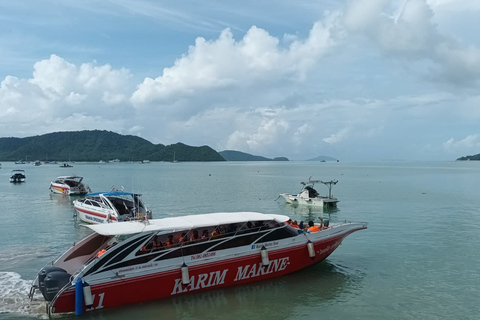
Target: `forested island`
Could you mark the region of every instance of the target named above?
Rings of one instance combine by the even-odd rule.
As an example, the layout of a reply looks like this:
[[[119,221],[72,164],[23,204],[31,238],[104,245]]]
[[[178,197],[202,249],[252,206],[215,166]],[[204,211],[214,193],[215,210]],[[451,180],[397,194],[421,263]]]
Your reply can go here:
[[[202,146],[196,147],[178,143],[166,146],[162,144],[154,144],[140,137],[131,135],[125,135],[103,130],[85,130],[87,131],[58,132],[35,136],[22,138],[9,137],[0,139],[0,161],[13,161],[24,160],[33,161],[37,160],[46,161],[93,161],[117,159],[121,161],[140,161],[144,160],[159,161],[226,161],[222,156],[209,146]]]
[[[277,157],[272,159],[261,156],[258,156],[250,154],[243,152],[232,150],[223,150],[225,151],[220,151],[219,154],[227,161],[289,161],[289,159],[285,157]]]
[[[480,154],[475,154],[477,155],[471,155],[458,158],[457,161],[463,161],[476,160],[480,160]]]

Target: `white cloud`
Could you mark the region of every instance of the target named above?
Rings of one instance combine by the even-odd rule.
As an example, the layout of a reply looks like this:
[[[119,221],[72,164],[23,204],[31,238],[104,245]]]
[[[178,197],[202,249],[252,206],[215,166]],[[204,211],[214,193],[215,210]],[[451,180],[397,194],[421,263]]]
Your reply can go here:
[[[476,154],[480,152],[480,134],[472,134],[458,141],[453,138],[451,138],[443,144],[445,151],[451,153],[474,153]]]
[[[409,59],[413,58],[417,61],[428,61],[434,64],[430,68],[430,78],[436,81],[441,81],[456,85],[477,84],[480,78],[480,49],[463,45],[456,40],[439,32],[436,25],[433,21],[434,13],[431,6],[424,0],[405,0],[392,10],[390,1],[383,0],[357,0],[352,2],[345,12],[344,19],[345,26],[350,32],[364,34],[373,39],[384,52],[399,58]]]
[[[124,69],[116,70],[108,65],[98,66],[94,63],[85,63],[77,66],[53,54],[49,59],[42,60],[34,64],[33,78],[29,79],[19,79],[8,75],[0,84],[0,105],[5,112],[0,113],[0,135],[11,135],[11,132],[21,132],[21,135],[33,135],[65,129],[72,130],[90,128],[110,128],[116,131],[122,130],[121,126],[123,114],[112,112],[111,105],[115,105],[118,111],[135,111],[126,99],[125,91],[132,90],[129,71]]]
[[[290,78],[303,79],[308,71],[318,60],[334,43],[332,36],[332,29],[336,23],[334,17],[325,23],[316,22],[311,29],[307,38],[303,40],[295,40],[286,48],[282,47],[278,38],[272,36],[265,30],[254,26],[249,29],[241,41],[236,41],[229,29],[223,30],[217,40],[208,41],[200,37],[196,39],[195,45],[190,47],[187,53],[175,62],[174,66],[163,69],[163,74],[155,79],[147,78],[139,86],[132,96],[131,100],[135,106],[139,107],[150,104],[167,102],[185,97],[190,97],[206,91],[232,87],[245,87],[277,81],[283,78]]]
[[[341,142],[348,137],[350,130],[349,128],[342,128],[341,130],[336,133],[333,134],[326,138],[321,139],[326,143],[331,144],[337,144]]]

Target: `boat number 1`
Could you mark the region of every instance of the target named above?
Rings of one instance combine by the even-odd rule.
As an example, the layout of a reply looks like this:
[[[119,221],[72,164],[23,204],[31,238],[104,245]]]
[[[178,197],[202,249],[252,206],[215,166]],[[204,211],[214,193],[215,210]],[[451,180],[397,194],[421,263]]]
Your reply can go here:
[[[86,311],[91,311],[101,309],[103,308],[103,302],[105,293],[102,293],[98,294],[98,301],[99,299],[98,304],[95,308],[94,306],[95,304],[95,300],[96,294],[94,294],[92,295],[92,299],[94,303],[90,308],[86,309]]]

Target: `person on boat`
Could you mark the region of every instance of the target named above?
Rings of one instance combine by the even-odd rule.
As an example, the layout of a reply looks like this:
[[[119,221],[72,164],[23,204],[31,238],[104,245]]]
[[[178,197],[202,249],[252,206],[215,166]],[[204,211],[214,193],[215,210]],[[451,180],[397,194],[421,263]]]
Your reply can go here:
[[[202,233],[202,235],[201,239],[203,239],[208,240],[209,236],[208,230],[206,229],[204,229]]]
[[[320,229],[322,230],[329,229],[328,224],[329,223],[324,224],[323,219],[324,218],[319,218],[321,223],[320,225]]]
[[[98,251],[97,256],[99,259],[106,251],[106,249],[101,249],[103,250]]]
[[[297,220],[294,220],[291,224],[292,227],[299,229],[300,228],[298,224]]]
[[[155,236],[152,242],[153,251],[154,250],[159,250],[163,248],[163,244],[160,240],[158,236]]]
[[[190,237],[190,241],[195,241],[199,240],[200,237],[199,236],[198,230],[195,229]]]
[[[179,237],[179,242],[187,242],[188,240],[186,231],[185,233],[184,231],[181,235],[180,239]]]
[[[288,219],[286,222],[286,224],[291,225],[292,225],[293,221],[292,223],[292,219]]]
[[[171,235],[168,235],[168,239],[165,243],[166,246],[169,247],[173,246],[174,244],[173,235],[169,234]]]
[[[308,223],[308,227],[309,226],[307,230],[312,233],[317,232],[321,231],[320,230],[320,226],[319,228],[317,225],[315,225],[313,221],[309,221]]]
[[[211,238],[218,238],[220,235],[220,227],[216,227],[218,228],[215,228],[211,235]]]

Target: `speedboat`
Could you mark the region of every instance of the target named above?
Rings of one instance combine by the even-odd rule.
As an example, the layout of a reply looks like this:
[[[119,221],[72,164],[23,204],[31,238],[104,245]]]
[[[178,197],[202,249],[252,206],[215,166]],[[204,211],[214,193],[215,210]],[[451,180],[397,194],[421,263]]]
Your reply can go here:
[[[82,221],[94,224],[114,222],[147,218],[148,219],[152,219],[152,212],[148,210],[141,199],[140,200],[141,195],[132,193],[117,191],[110,192],[88,193],[84,199],[75,200],[73,203],[77,215]]]
[[[26,178],[25,171],[26,170],[17,169],[15,169],[11,171],[10,182],[16,183],[19,182],[24,182]]]
[[[73,166],[67,163],[64,163],[59,166],[63,168],[68,168],[73,167]]]
[[[297,204],[311,206],[327,207],[332,206],[336,206],[339,201],[337,198],[333,197],[331,192],[332,186],[339,182],[336,180],[327,181],[315,180],[311,180],[309,177],[309,180],[305,182],[300,182],[303,186],[302,190],[297,194],[293,194],[283,193],[278,195],[285,199],[286,202],[290,204]],[[328,187],[329,191],[328,196],[321,196],[314,188],[315,183],[320,183],[324,184]]]
[[[285,275],[323,261],[336,249],[349,234],[367,228],[367,223],[342,222],[329,224],[328,228],[316,232],[306,233],[288,224],[289,216],[251,212],[234,212],[193,215],[151,220],[131,221],[107,224],[85,225],[94,232],[75,244],[52,263],[42,268],[33,283],[29,295],[31,299],[39,289],[47,303],[46,308],[47,314],[73,312],[77,314],[182,295],[195,292],[249,283]],[[187,240],[179,241],[180,237]],[[205,236],[199,237],[199,232]]]
[[[73,195],[84,195],[90,192],[90,188],[82,182],[83,177],[78,176],[74,175],[72,176],[63,176],[57,177],[55,181],[51,182],[50,187],[51,192],[58,194]]]

